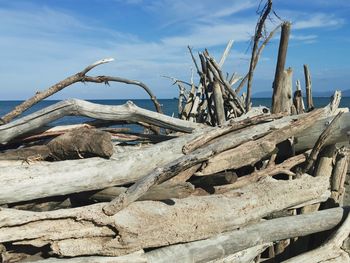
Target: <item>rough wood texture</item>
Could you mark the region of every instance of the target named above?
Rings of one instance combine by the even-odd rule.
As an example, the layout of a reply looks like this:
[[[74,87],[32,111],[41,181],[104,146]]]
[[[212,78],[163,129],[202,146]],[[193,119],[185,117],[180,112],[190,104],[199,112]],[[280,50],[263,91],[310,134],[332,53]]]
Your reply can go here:
[[[107,58],[95,62],[87,67],[83,70],[57,83],[46,90],[42,92],[37,92],[36,95],[25,101],[16,107],[10,112],[1,118],[1,125],[9,122],[13,119],[18,116],[32,106],[42,100],[72,84],[84,80],[85,74],[95,67],[102,64],[110,62],[114,60],[113,58]]]
[[[277,113],[283,111],[281,107],[281,103],[278,101],[280,100],[283,93],[284,88],[283,85],[283,78],[286,59],[290,30],[290,26],[291,26],[290,22],[284,22],[281,27],[282,28],[281,33],[277,62],[274,80],[273,85],[272,109],[272,113]]]
[[[219,126],[223,124],[226,121],[224,107],[224,101],[222,95],[220,83],[217,81],[215,81],[213,87],[214,103],[215,107],[215,111],[216,115],[217,123]]]
[[[142,201],[133,203],[129,206],[113,216],[105,216],[102,211],[103,203],[79,208],[37,213],[1,208],[0,213],[0,242],[9,242],[17,244],[33,244],[41,246],[50,243],[53,250],[56,254],[64,256],[91,255],[111,255],[115,256],[136,251],[141,248],[162,246],[182,242],[187,242],[207,238],[223,232],[235,229],[252,221],[257,220],[273,212],[285,209],[300,203],[313,200],[325,194],[330,196],[328,178],[316,178],[303,174],[300,178],[289,181],[278,181],[270,178],[266,178],[241,189],[228,192],[222,195],[216,195],[196,197],[190,197],[183,199],[172,199],[171,204],[151,201]],[[286,198],[275,198],[283,195]]]
[[[150,200],[162,200],[174,198],[181,199],[190,196],[194,191],[194,187],[190,182],[184,183],[171,183],[167,182],[153,187],[144,195],[138,199],[139,201]],[[108,202],[112,200],[118,196],[126,191],[128,189],[125,187],[112,187],[100,191],[92,195],[89,199],[93,200],[97,200],[103,202]]]
[[[124,150],[113,155],[110,160],[105,160],[98,158],[91,158],[88,160],[78,160],[64,161],[60,163],[34,163],[28,166],[20,163],[14,165],[7,162],[3,164],[0,162],[2,177],[2,191],[0,191],[0,203],[8,203],[29,200],[44,197],[106,188],[111,186],[124,184],[134,182],[149,173],[157,167],[164,165],[182,156],[182,148],[185,144],[199,136],[201,136],[215,128],[207,128],[202,130],[198,130],[193,134],[186,135],[142,149],[126,152]],[[224,135],[222,140],[231,144],[222,144],[222,141],[214,141],[207,147],[221,146],[220,150],[226,149],[242,142],[264,134],[272,128],[283,128],[295,119],[301,118],[304,114],[279,119],[271,122],[253,126],[249,128],[249,133],[245,130]],[[327,123],[332,119],[330,118],[325,118],[314,122],[310,128],[296,135],[297,141],[295,146],[297,151],[305,149],[311,149]],[[350,113],[344,113],[337,125],[338,127],[329,139],[329,143],[340,142],[347,142],[348,138],[346,133],[349,129],[350,119]],[[33,189],[32,185],[38,186]],[[16,195],[12,194],[16,191]]]
[[[312,93],[312,87],[310,71],[309,70],[308,65],[304,64],[304,70],[305,82],[306,94],[307,110],[309,111],[313,109],[314,109]]]
[[[251,165],[272,153],[276,149],[276,144],[285,140],[299,133],[313,125],[314,121],[320,118],[323,110],[313,111],[312,115],[299,119],[290,125],[272,132],[256,140],[250,140],[247,142],[242,144],[237,147],[218,154],[208,160],[205,168],[200,172],[204,175],[210,174],[229,169],[235,169],[247,165]]]
[[[306,263],[332,262],[336,261],[336,262],[350,262],[350,256],[341,249],[341,247],[345,239],[349,236],[350,232],[350,216],[346,214],[346,219],[343,223],[331,237],[320,247],[285,261],[282,263],[297,263],[301,262]],[[337,261],[337,258],[341,258],[341,261]]]
[[[111,157],[113,153],[113,145],[111,142],[111,136],[109,133],[95,129],[87,128],[81,128],[79,129],[75,129],[59,136],[55,138],[45,145],[35,146],[11,150],[0,154],[0,159],[7,160],[46,160],[48,159],[59,160],[78,159],[97,156],[105,158]]]
[[[0,143],[5,143],[18,136],[36,129],[48,123],[68,115],[83,116],[103,120],[123,121],[134,122],[143,122],[157,126],[184,132],[191,132],[196,128],[205,127],[203,125],[181,120],[161,114],[140,108],[130,101],[123,105],[119,106],[113,106],[96,104],[81,100],[75,99],[71,99],[62,101],[19,119],[5,125],[0,126]]]
[[[306,162],[304,170],[305,172],[309,172],[311,168],[312,168],[316,160],[318,155],[322,148],[326,143],[327,139],[328,139],[335,129],[335,125],[339,120],[344,112],[339,112],[321,134],[315,144]]]
[[[262,222],[236,230],[213,237],[209,239],[183,244],[175,245],[154,250],[146,254],[153,263],[152,259],[157,259],[155,262],[167,262],[171,259],[176,259],[180,262],[204,262],[215,259],[219,259],[242,250],[259,245],[265,245],[269,243],[293,237],[304,236],[315,233],[334,228],[339,224],[347,213],[343,208],[334,208],[306,215],[291,216],[273,219]],[[158,259],[163,259],[162,261]]]
[[[343,199],[345,191],[345,187],[344,185],[348,167],[348,155],[347,150],[346,148],[342,148],[338,150],[332,175],[331,180],[331,186],[332,194],[331,198],[333,199],[334,204],[343,206]]]

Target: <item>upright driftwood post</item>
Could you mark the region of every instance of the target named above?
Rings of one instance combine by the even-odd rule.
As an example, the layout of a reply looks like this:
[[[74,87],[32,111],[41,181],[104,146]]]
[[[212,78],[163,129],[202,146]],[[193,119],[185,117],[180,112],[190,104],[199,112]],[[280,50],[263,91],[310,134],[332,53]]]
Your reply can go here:
[[[309,111],[313,109],[314,108],[312,94],[312,87],[310,71],[309,70],[308,65],[304,64],[304,68],[305,82],[306,89],[307,105],[307,110]]]
[[[274,80],[273,85],[272,109],[272,113],[277,113],[283,111],[282,109],[281,100],[281,95],[283,92],[284,86],[283,88],[284,70],[286,59],[290,30],[291,22],[284,22],[282,25],[281,36],[280,40],[278,56]]]
[[[224,102],[221,89],[220,83],[217,81],[215,81],[213,86],[213,90],[215,109],[217,119],[217,123],[218,125],[222,125],[225,121],[226,120],[225,115],[224,106]]]

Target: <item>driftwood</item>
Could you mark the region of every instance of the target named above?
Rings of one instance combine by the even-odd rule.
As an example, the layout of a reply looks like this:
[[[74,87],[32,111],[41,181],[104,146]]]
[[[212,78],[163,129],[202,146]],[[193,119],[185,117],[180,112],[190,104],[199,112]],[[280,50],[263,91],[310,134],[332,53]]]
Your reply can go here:
[[[95,190],[128,183],[133,182],[145,176],[156,168],[179,158],[183,156],[182,149],[184,145],[197,137],[207,133],[207,129],[197,131],[193,134],[186,135],[142,149],[142,151],[136,150],[131,152],[119,153],[112,156],[110,160],[106,160],[95,158],[91,158],[87,160],[64,161],[64,163],[35,163],[28,166],[20,164],[2,167],[2,181],[5,186],[0,193],[0,203],[8,203],[35,199],[47,196],[59,195],[90,190]],[[222,136],[221,140],[231,141],[231,145],[223,144],[219,141],[215,142],[222,149],[226,149],[242,142],[248,140],[265,133],[271,128],[281,128],[286,126],[294,120],[300,118],[305,115],[297,115],[250,127],[248,134],[246,130],[244,130]],[[295,135],[298,141],[295,146],[298,151],[305,149],[311,149],[324,128],[329,119],[325,118],[318,121],[314,120],[311,127],[299,134]],[[348,123],[350,123],[350,114],[346,113],[342,115],[337,125],[338,129],[332,134],[328,141],[329,145],[335,142],[344,142],[348,141],[346,133]],[[31,187],[34,183],[37,187],[35,189]],[[64,171],[60,168],[65,167]],[[16,195],[11,194],[15,191]],[[153,156],[157,156],[156,160]]]
[[[273,212],[285,209],[294,205],[315,199],[326,194],[326,199],[330,194],[328,188],[329,182],[327,178],[317,178],[307,175],[302,175],[301,177],[290,181],[279,181],[269,178],[237,190],[233,190],[221,195],[217,195],[198,197],[190,197],[183,199],[172,199],[171,205],[158,202],[146,201],[135,202],[112,217],[105,216],[102,211],[103,204],[98,204],[86,207],[38,213],[8,209],[0,209],[0,215],[3,219],[0,224],[0,242],[10,242],[17,245],[22,244],[42,245],[50,243],[55,254],[68,256],[87,255],[120,255],[148,247],[162,246],[175,243],[192,241],[209,237],[222,232],[232,230],[252,221],[259,219]],[[276,199],[275,196],[284,196],[284,199]],[[250,205],[253,199],[255,206]],[[171,223],[177,221],[176,225]]]
[[[339,229],[320,247],[311,251],[305,253],[299,256],[292,258],[288,260],[284,261],[284,263],[292,263],[303,262],[308,263],[329,262],[350,262],[350,258],[348,254],[343,251],[340,247],[341,247],[345,239],[349,236],[350,232],[350,218],[348,214],[346,219]]]
[[[219,235],[206,240],[197,241],[185,244],[180,244],[162,248],[146,253],[147,258],[152,262],[169,262],[169,260],[175,258],[180,262],[201,262],[212,259],[219,259],[223,257],[254,246],[263,245],[264,247],[271,242],[299,236],[305,236],[317,232],[319,232],[333,228],[339,224],[348,212],[341,208],[336,208],[318,212],[312,214],[295,216],[273,219],[258,223],[252,226],[243,227],[242,229]]]
[[[290,22],[284,22],[282,25],[281,35],[278,55],[276,68],[274,81],[273,84],[272,108],[272,113],[277,113],[283,111],[283,110],[280,99],[282,95],[284,89],[283,84],[283,80],[284,70],[287,52],[288,47],[288,43],[290,31],[290,26],[291,26]]]
[[[336,92],[330,104],[322,109],[313,109],[310,72],[304,65],[308,107],[304,107],[299,81],[292,101],[292,69],[285,69],[290,23],[285,21],[267,35],[265,20],[276,14],[272,7],[272,0],[267,0],[258,7],[259,20],[256,25],[249,70],[235,90],[234,86],[241,78],[241,74],[224,72],[223,67],[233,43],[229,41],[218,63],[206,48],[198,53],[199,60],[195,58],[192,48],[188,47],[195,68],[188,82],[168,76],[179,88],[178,119],[161,114],[161,106],[150,88],[142,82],[111,76],[85,76],[95,66],[112,60],[99,61],[26,101],[4,116],[0,128],[0,161],[1,186],[0,197],[0,261],[75,262],[245,262],[350,262],[348,246],[349,226],[348,208],[342,208],[349,159],[347,145],[349,140],[350,114],[347,109],[338,109],[341,92]],[[10,122],[33,104],[78,81],[100,83],[118,82],[140,86],[149,94],[157,112],[150,111],[137,107],[131,102],[118,106],[101,105],[73,99],[61,102]],[[282,29],[273,88],[272,116],[269,109],[263,106],[251,108],[252,78],[262,50],[281,26]],[[47,126],[51,122],[70,115],[91,117],[92,121],[73,126],[51,128]],[[134,124],[144,126],[144,133],[135,133],[132,125],[126,129],[114,125]],[[247,93],[237,94],[248,80]],[[330,239],[329,234],[342,224]],[[198,75],[198,82],[193,78],[196,71]]]
[[[58,160],[77,159],[96,156],[107,158],[111,157],[113,153],[113,146],[111,142],[111,136],[109,133],[89,128],[84,128],[80,129],[77,129],[70,131],[55,138],[45,145],[35,146],[8,151],[0,154],[0,160],[44,160],[49,159]]]
[[[84,116],[98,119],[107,120],[120,121],[126,120],[130,122],[145,122],[157,126],[184,132],[190,132],[197,128],[203,127],[202,125],[176,119],[168,116],[143,109],[138,107],[130,101],[124,105],[120,106],[113,106],[101,105],[75,99],[69,99],[55,104],[7,124],[0,127],[0,143],[5,143],[18,136],[36,129],[48,123],[68,115]]]
[[[157,169],[138,181],[124,193],[104,207],[105,213],[109,215],[114,214],[130,203],[136,200],[146,192],[151,187],[167,180],[174,176],[181,171],[199,163],[208,160],[204,169],[201,173],[203,175],[211,174],[232,168],[238,168],[246,165],[253,164],[270,153],[276,148],[276,144],[286,139],[294,134],[303,130],[310,126],[315,119],[319,118],[323,110],[318,110],[311,113],[307,116],[281,129],[271,133],[257,140],[248,140],[248,142],[241,141],[236,144],[232,141],[225,145],[226,149],[221,144],[217,143],[203,149],[196,150],[191,153],[173,161],[163,167]],[[222,152],[224,150],[231,148],[236,146],[236,148]],[[243,151],[251,151],[254,153],[248,154]],[[244,157],[238,158],[243,154]]]
[[[309,111],[313,109],[314,108],[312,94],[311,76],[309,70],[308,65],[304,64],[304,70],[305,80],[306,96],[307,108]]]

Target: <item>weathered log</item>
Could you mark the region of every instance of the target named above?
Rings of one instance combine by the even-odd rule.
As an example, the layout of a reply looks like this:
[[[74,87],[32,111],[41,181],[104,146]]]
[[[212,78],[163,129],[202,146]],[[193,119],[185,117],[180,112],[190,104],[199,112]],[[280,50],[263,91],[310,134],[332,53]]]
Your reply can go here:
[[[0,160],[29,160],[34,158],[37,160],[42,160],[51,159],[58,160],[77,159],[96,156],[107,158],[111,157],[113,153],[113,146],[111,142],[111,136],[109,133],[95,129],[87,128],[83,128],[79,129],[75,129],[59,136],[55,138],[45,145],[35,146],[8,151],[0,154]]]
[[[75,130],[68,132],[54,139],[47,144],[51,152],[52,157],[57,160],[74,159],[96,156],[107,158],[111,157],[113,153],[113,146],[111,142],[111,136],[109,133],[95,129],[82,128],[84,129]]]
[[[19,119],[0,127],[0,143],[5,143],[18,136],[36,129],[48,123],[68,115],[83,116],[104,120],[110,120],[134,122],[143,122],[157,126],[184,132],[192,132],[195,128],[206,127],[203,125],[189,122],[170,117],[162,114],[143,109],[138,107],[130,101],[124,105],[118,106],[103,105],[91,103],[86,101],[75,99],[70,99],[68,100],[62,101]]]
[[[213,85],[213,89],[214,101],[216,117],[217,121],[217,125],[221,125],[226,121],[225,114],[224,106],[224,102],[221,90],[220,83],[217,81],[215,81]]]
[[[316,160],[318,155],[322,148],[326,143],[327,139],[329,138],[331,133],[335,130],[335,125],[339,120],[344,112],[339,112],[321,134],[317,141],[316,142],[306,162],[304,170],[305,172],[309,172],[310,170],[313,166]]]
[[[258,115],[250,118],[246,118],[239,121],[238,119],[232,119],[235,121],[230,121],[226,123],[221,127],[217,129],[214,129],[200,136],[183,146],[183,153],[187,154],[195,150],[209,142],[219,137],[234,131],[241,129],[264,122],[275,119],[281,118],[284,114],[277,114],[273,115]]]
[[[223,232],[232,230],[259,219],[273,212],[279,211],[303,202],[311,201],[326,193],[330,195],[328,190],[329,182],[327,178],[315,178],[306,174],[294,180],[286,181],[279,181],[267,178],[238,190],[234,190],[221,195],[190,197],[183,199],[172,199],[171,205],[154,201],[142,201],[133,203],[112,217],[104,215],[102,211],[103,204],[99,204],[77,208],[38,213],[1,208],[0,213],[0,242],[41,246],[51,243],[51,248],[56,254],[64,256],[93,255],[111,255],[115,256],[129,253],[147,247],[155,247],[207,238]],[[283,199],[277,198],[284,195]]]
[[[221,234],[206,240],[197,241],[189,243],[175,245],[154,250],[146,254],[151,262],[167,262],[172,259],[176,259],[180,262],[205,262],[205,260],[218,259],[223,257],[254,246],[263,245],[280,240],[312,234],[334,228],[342,221],[344,215],[347,215],[348,211],[346,211],[342,208],[334,208],[306,215],[291,216],[273,219],[262,222],[252,225],[230,232]]]
[[[181,199],[190,196],[194,191],[194,187],[190,182],[184,183],[175,183],[177,184],[167,182],[153,187],[143,196],[138,199],[139,201],[150,200],[164,200],[174,198]],[[126,191],[128,189],[125,187],[112,187],[97,192],[90,196],[89,199],[98,201],[103,202],[108,202],[112,200],[118,196]]]
[[[182,148],[185,144],[215,128],[210,127],[202,130],[198,130],[193,134],[186,135],[148,147],[128,152],[121,151],[116,154],[109,160],[105,160],[98,158],[92,158],[85,160],[64,161],[59,163],[35,163],[28,166],[20,163],[15,165],[7,163],[1,165],[2,191],[0,191],[0,204],[23,201],[49,196],[61,195],[78,192],[101,189],[113,186],[134,182],[149,173],[156,168],[164,165],[182,156]],[[302,114],[300,115],[290,116],[271,122],[253,126],[246,130],[242,130],[224,135],[220,140],[214,141],[206,147],[213,147],[217,144],[223,149],[237,145],[242,142],[264,134],[272,128],[276,129],[284,127],[296,119],[306,115]],[[315,120],[312,127],[296,135],[297,141],[295,145],[297,152],[306,149],[311,149],[330,118],[326,118],[319,120]],[[347,142],[348,138],[346,133],[350,128],[350,113],[344,113],[337,125],[338,127],[329,139],[329,143],[340,142]],[[33,189],[33,185],[38,186]],[[16,195],[12,194],[16,191]]]
[[[1,170],[1,179],[2,191],[0,191],[0,204],[23,201],[50,196],[61,195],[78,192],[101,189],[117,185],[121,185],[133,182],[150,172],[157,167],[165,164],[183,155],[182,150],[182,146],[187,142],[195,137],[194,133],[144,148],[137,148],[115,147],[115,153],[109,160],[98,158],[93,158],[77,160],[69,160],[51,163],[45,162],[34,163],[30,165],[25,165],[20,162],[15,165],[13,162],[0,162]],[[205,130],[197,132],[197,136],[202,134]],[[17,195],[12,195],[15,190]]]
[[[308,263],[331,262],[350,262],[350,256],[341,249],[341,247],[345,239],[349,236],[350,232],[350,216],[347,215],[346,219],[336,232],[320,247],[282,262],[285,263],[300,263],[298,262]],[[340,261],[336,258],[341,258],[341,261]]]
[[[0,160],[21,160],[25,161],[38,160],[44,160],[50,157],[51,152],[48,146],[46,145],[35,145],[37,146],[33,146],[25,148],[21,148],[13,150],[9,150],[4,152],[0,152]]]
[[[275,165],[268,166],[267,168],[256,171],[251,174],[245,176],[239,177],[236,181],[231,184],[222,186],[215,189],[215,193],[221,193],[226,191],[229,189],[237,189],[253,182],[256,182],[262,178],[268,176],[273,176],[279,174],[285,174],[291,176],[296,175],[290,170],[297,165],[303,163],[306,159],[308,154],[304,153],[290,158],[279,164]]]
[[[277,113],[283,111],[280,105],[281,105],[279,101],[282,95],[284,89],[283,84],[283,77],[286,59],[290,30],[291,23],[289,22],[284,22],[282,25],[278,56],[274,80],[273,85],[272,108],[272,113]]]
[[[103,208],[104,212],[108,215],[113,215],[147,192],[152,186],[160,183],[166,181],[180,172],[201,162],[206,161],[206,165],[200,175],[206,175],[226,170],[232,168],[238,168],[242,166],[254,163],[270,153],[276,148],[276,144],[290,137],[295,133],[303,130],[310,126],[315,119],[319,118],[325,109],[321,109],[310,113],[307,117],[300,119],[292,124],[281,129],[273,132],[255,141],[249,140],[245,143],[239,142],[238,146],[232,141],[223,147],[221,141],[203,149],[198,149],[191,153],[175,160],[163,167],[159,167],[143,178],[139,180],[124,193],[120,195]],[[233,148],[222,153],[220,152],[229,148]],[[244,157],[239,158],[243,152]]]
[[[312,89],[311,78],[310,72],[308,66],[309,65],[304,64],[304,68],[305,84],[306,92],[307,110],[309,111],[313,109],[314,109],[312,93]]]
[[[339,205],[343,205],[343,197],[345,192],[345,188],[344,185],[348,167],[348,157],[347,150],[346,148],[342,148],[338,150],[332,174],[331,181],[331,187],[332,193],[331,197],[333,200],[334,204]]]
[[[238,146],[238,147],[228,150],[216,155],[208,160],[205,167],[201,172],[202,175],[205,175],[219,172],[228,169],[236,169],[243,166],[253,164],[272,153],[276,149],[276,144],[281,142],[296,134],[301,132],[313,125],[314,121],[320,118],[323,110],[318,110],[308,117],[309,118],[300,119],[291,124],[290,125],[272,132],[256,140],[251,140]]]

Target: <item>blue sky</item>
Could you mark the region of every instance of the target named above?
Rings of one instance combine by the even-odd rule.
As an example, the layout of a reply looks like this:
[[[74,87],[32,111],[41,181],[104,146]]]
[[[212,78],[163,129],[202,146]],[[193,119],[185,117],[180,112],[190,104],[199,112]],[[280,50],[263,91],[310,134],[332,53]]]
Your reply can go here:
[[[151,87],[158,98],[171,98],[177,95],[177,87],[160,75],[170,75],[183,80],[190,80],[192,63],[186,45],[191,45],[196,52],[207,48],[218,60],[229,39],[234,39],[233,49],[224,67],[225,71],[237,73],[244,76],[247,71],[250,54],[249,43],[254,31],[257,18],[256,10],[260,0],[123,0],[6,0],[0,0],[0,100],[24,99],[64,78],[81,70],[90,63],[102,58],[113,57],[116,61],[101,66],[90,72],[90,75],[109,75],[141,80]],[[313,1],[291,0],[274,0],[274,9],[280,17],[292,22],[292,32],[288,53],[287,66],[294,68],[294,81],[299,78],[304,84],[302,64],[307,63],[311,70],[314,90],[321,91],[350,88],[349,82],[350,34],[348,16],[350,12],[350,0],[317,0]],[[146,92],[135,86],[112,83],[110,87],[102,85],[86,84],[74,84],[51,98],[60,99],[73,97],[87,99],[106,99],[147,98]],[[266,48],[257,67],[253,85],[253,93],[270,89],[274,74],[279,34]],[[275,27],[270,23],[269,28]]]

